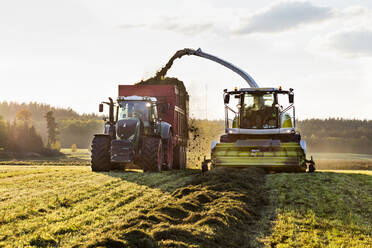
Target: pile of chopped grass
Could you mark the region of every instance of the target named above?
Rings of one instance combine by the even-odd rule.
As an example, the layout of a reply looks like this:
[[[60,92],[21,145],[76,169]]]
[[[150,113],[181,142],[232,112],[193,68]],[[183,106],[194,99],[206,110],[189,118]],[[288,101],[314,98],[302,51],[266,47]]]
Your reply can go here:
[[[148,208],[135,214],[121,225],[116,225],[106,228],[105,232],[87,247],[113,246],[118,247],[235,247],[246,247],[256,242],[253,227],[258,218],[262,206],[265,202],[262,194],[264,177],[263,171],[256,169],[235,170],[231,169],[217,169],[204,174],[197,174],[185,185],[174,190],[169,198],[152,208]]]
[[[185,86],[183,82],[176,78],[170,77],[153,77],[146,80],[143,80],[135,84],[136,85],[175,85],[179,87],[184,93],[188,98],[188,94]]]
[[[88,166],[0,166],[0,173],[0,247],[56,247],[227,247],[246,247],[256,240],[256,234],[252,233],[254,224],[258,219],[263,200],[264,174],[261,170],[253,169],[238,170],[228,169],[218,169],[203,174],[198,170],[165,171],[161,173],[144,173],[135,171],[100,173],[93,173]]]

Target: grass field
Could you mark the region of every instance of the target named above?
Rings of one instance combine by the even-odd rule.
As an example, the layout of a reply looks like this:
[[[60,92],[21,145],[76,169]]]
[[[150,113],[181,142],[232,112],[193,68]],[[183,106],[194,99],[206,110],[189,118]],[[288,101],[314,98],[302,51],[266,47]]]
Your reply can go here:
[[[228,246],[231,242],[237,247],[248,243],[251,233],[247,231],[257,218],[262,197],[257,197],[263,189],[263,173],[256,170],[250,170],[243,172],[230,172],[229,179],[223,171],[216,171],[203,175],[198,171],[192,170],[157,173],[127,172],[94,173],[87,167],[73,166],[0,166],[0,246],[11,247],[37,246],[42,247],[54,246],[69,247],[97,247],[101,246],[112,247],[151,247],[176,245],[182,247],[215,247]],[[229,239],[225,239],[224,234],[229,234]],[[242,240],[242,233],[248,238]],[[251,180],[245,181],[246,176]]]
[[[313,156],[316,164],[316,168],[320,170],[325,170],[329,169],[338,170],[372,170],[372,155],[364,154],[339,153],[338,153],[311,153],[307,156]]]
[[[157,173],[143,173],[139,171],[100,173],[93,173],[88,166],[52,166],[34,161],[27,165],[0,165],[0,247],[199,247],[372,247],[372,171],[360,171],[319,172],[311,174],[265,174],[256,169],[236,170],[217,169],[202,175],[199,170],[176,171]]]
[[[62,149],[66,155],[64,159],[48,160],[0,161],[0,247],[372,247],[372,171],[364,170],[321,170],[312,174],[295,174],[291,173],[267,174],[255,169],[238,170],[218,169],[204,174],[195,169],[157,173],[144,173],[137,171],[98,173],[91,172],[89,165],[89,151],[84,149],[73,152],[69,149]],[[312,154],[318,164],[327,165],[326,169],[341,169],[340,161],[359,169],[357,162],[369,162],[371,156],[351,154]]]

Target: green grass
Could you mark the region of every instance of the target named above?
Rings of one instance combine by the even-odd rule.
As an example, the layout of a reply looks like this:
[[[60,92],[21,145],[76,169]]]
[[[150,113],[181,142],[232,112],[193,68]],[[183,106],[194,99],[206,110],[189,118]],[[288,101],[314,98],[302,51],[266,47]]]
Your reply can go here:
[[[271,225],[271,233],[262,239],[268,247],[372,247],[372,171],[359,172],[343,171],[341,172],[319,172],[312,174],[289,174],[285,173],[272,175],[267,175],[265,186],[268,194],[270,204],[266,210],[266,215],[262,222]],[[274,222],[269,222],[271,217]]]
[[[310,153],[307,155],[315,157],[314,158],[314,159],[319,160],[354,160],[352,161],[360,160],[365,161],[367,160],[372,161],[372,155],[370,154],[363,154],[343,153]]]
[[[228,247],[231,243],[235,247],[245,246],[253,239],[248,231],[258,217],[262,197],[258,197],[263,191],[264,173],[255,169],[240,171],[218,170],[203,174],[196,170],[177,171],[158,173],[126,172],[92,173],[89,167],[75,166],[0,166],[0,247],[48,246],[71,247],[96,247],[100,246],[133,247],[165,247],[175,245],[181,247]]]
[[[252,169],[240,170],[219,169],[203,174],[198,170],[172,171],[157,173],[143,173],[139,171],[93,173],[88,166],[69,166],[69,160],[62,166],[48,166],[46,161],[25,161],[26,165],[0,165],[0,247],[372,247],[372,171],[323,171],[310,174],[300,173],[292,173],[264,174],[259,170]]]
[[[0,165],[11,165],[20,166],[22,165],[27,166],[31,166],[35,165],[40,166],[90,166],[90,159],[91,154],[88,149],[79,149],[78,148],[76,152],[72,152],[71,149],[66,149],[61,149],[61,151],[66,157],[46,158],[41,157],[33,159],[21,159],[5,160],[7,159],[0,160]]]
[[[91,154],[89,150],[87,149],[78,149],[74,152],[69,148],[62,148],[61,151],[63,153],[67,156],[66,157],[74,159],[89,160],[91,159]]]
[[[316,168],[319,170],[372,170],[372,155],[366,154],[362,154],[340,153],[309,153],[308,157],[312,156],[316,164]]]

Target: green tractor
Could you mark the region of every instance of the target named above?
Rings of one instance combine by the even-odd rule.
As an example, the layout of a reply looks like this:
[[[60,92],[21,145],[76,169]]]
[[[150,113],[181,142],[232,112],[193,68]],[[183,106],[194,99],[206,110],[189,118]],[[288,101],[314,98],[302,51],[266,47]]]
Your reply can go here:
[[[306,159],[306,145],[305,141],[301,139],[301,135],[295,130],[295,118],[294,95],[293,89],[285,90],[274,88],[255,88],[244,88],[231,91],[224,90],[225,118],[225,133],[220,138],[220,142],[213,142],[211,149],[211,159],[203,161],[202,170],[204,171],[208,170],[208,163],[212,168],[219,167],[246,168],[251,167],[261,168],[270,172],[303,172],[307,171],[312,172],[315,170],[313,159]],[[235,100],[236,108],[229,106],[231,95]],[[283,107],[284,100],[288,102],[287,106]]]
[[[172,169],[173,165],[173,142],[172,129],[170,124],[161,120],[158,116],[157,111],[157,99],[153,97],[133,96],[124,97],[119,96],[116,105],[110,97],[108,102],[104,102],[99,105],[99,111],[103,113],[103,108],[104,104],[109,105],[109,117],[105,119],[105,128],[103,134],[96,134],[92,142],[92,146],[91,165],[92,171],[108,171],[112,169],[122,169],[128,167],[133,168],[133,164],[144,171],[160,171],[164,169]]]

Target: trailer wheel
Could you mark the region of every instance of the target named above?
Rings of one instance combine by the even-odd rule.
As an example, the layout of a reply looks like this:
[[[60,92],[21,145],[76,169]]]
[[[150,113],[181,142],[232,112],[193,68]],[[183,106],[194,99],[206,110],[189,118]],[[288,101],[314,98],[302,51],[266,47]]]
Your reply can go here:
[[[166,162],[166,169],[168,170],[172,170],[173,168],[173,161],[174,157],[173,145],[173,137],[172,133],[170,133],[168,139],[165,143],[164,148],[164,158]]]
[[[108,171],[111,169],[110,154],[111,140],[110,136],[106,135],[95,135],[92,142],[91,161],[91,165],[92,171],[98,172],[101,171]]]
[[[179,170],[187,168],[186,167],[186,148],[184,146],[178,145],[175,147],[174,154],[174,168]]]
[[[141,167],[142,167],[144,171],[156,171],[161,172],[162,170],[163,158],[163,151],[162,140],[159,138],[150,137],[146,137],[143,141],[142,152],[141,157]]]
[[[208,163],[204,161],[202,163],[201,170],[202,168],[202,172],[204,172],[208,171]]]
[[[187,156],[186,147],[184,146],[182,146],[182,158],[181,169],[186,169],[187,161]]]
[[[310,173],[315,172],[315,168],[314,163],[310,163],[309,166],[308,172]]]

